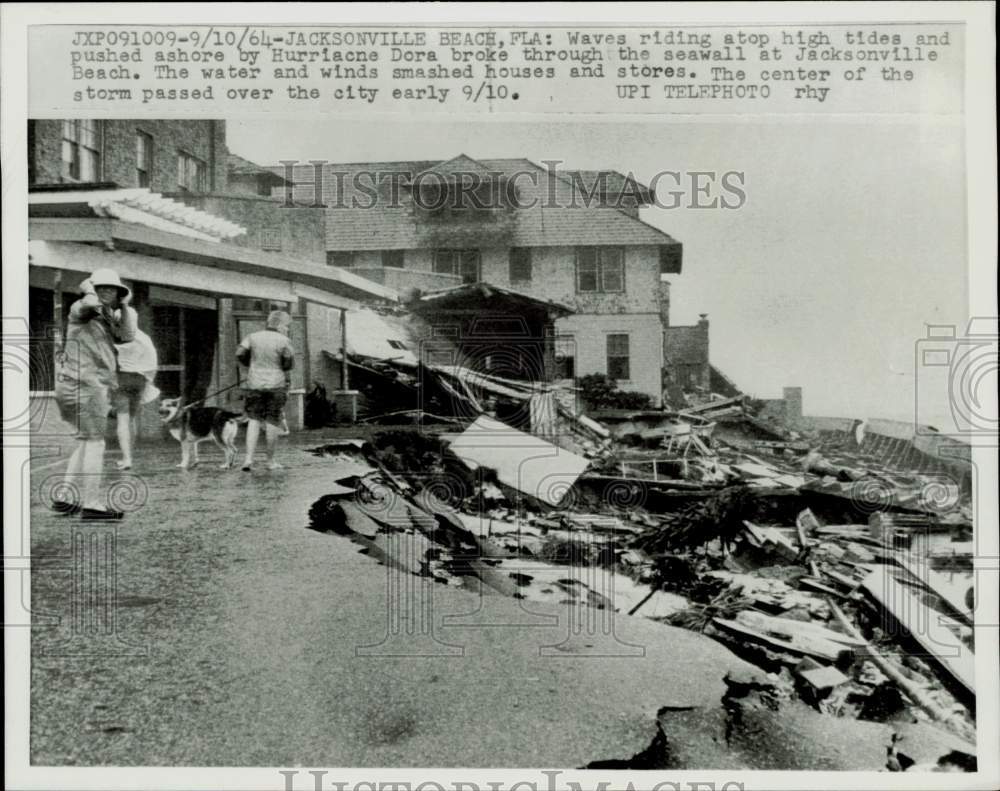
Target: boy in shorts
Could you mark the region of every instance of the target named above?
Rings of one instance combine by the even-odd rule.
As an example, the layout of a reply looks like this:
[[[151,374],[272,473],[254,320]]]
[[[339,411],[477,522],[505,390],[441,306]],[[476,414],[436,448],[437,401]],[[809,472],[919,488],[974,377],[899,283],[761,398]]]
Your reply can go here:
[[[264,424],[266,455],[269,469],[276,470],[282,466],[274,459],[278,438],[281,434],[288,388],[287,375],[294,367],[294,352],[288,336],[292,319],[286,311],[272,311],[267,318],[266,329],[248,335],[239,345],[236,356],[239,363],[249,368],[244,393],[244,410],[249,419],[247,430],[245,459],[241,470],[251,471],[261,425]]]

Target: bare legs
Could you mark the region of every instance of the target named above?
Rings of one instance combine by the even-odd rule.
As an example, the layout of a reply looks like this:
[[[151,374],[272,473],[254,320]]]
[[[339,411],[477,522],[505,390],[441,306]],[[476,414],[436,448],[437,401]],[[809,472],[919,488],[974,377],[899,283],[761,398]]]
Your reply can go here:
[[[269,469],[280,469],[281,465],[274,460],[278,438],[281,434],[281,428],[266,422],[263,424],[264,430],[265,452]],[[261,426],[261,421],[252,418],[248,421],[246,441],[246,453],[242,469],[247,470],[251,469],[259,437]]]
[[[246,444],[246,453],[242,469],[245,470],[251,470],[253,459],[258,441],[260,429],[260,421],[256,419],[250,418],[247,425]]]
[[[116,423],[117,436],[123,458],[117,464],[118,469],[125,470],[130,469],[132,465],[132,457],[133,439],[136,435],[137,419],[127,411],[121,410],[117,412]]]

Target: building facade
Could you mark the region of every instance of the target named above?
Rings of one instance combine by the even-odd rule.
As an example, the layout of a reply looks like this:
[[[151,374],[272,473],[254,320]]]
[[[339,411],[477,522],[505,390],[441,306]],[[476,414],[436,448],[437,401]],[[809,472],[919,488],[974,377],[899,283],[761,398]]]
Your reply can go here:
[[[29,122],[29,326],[32,339],[31,389],[36,398],[51,398],[55,361],[70,304],[79,297],[78,284],[96,267],[113,267],[133,289],[140,326],[151,335],[160,355],[157,385],[166,396],[180,396],[190,402],[229,387],[212,403],[240,408],[239,371],[234,352],[242,337],[263,327],[268,310],[281,308],[293,315],[292,340],[296,352],[290,423],[301,424],[301,396],[315,378],[326,374],[322,350],[337,348],[340,314],[369,302],[396,302],[397,293],[360,276],[326,264],[324,213],[286,209],[280,199],[264,195],[283,183],[276,175],[230,155],[226,149],[224,121],[112,120],[34,120]]]
[[[620,389],[648,394],[656,406],[661,405],[664,331],[669,322],[669,292],[662,276],[681,271],[681,245],[667,234],[639,219],[638,209],[651,203],[649,189],[614,171],[551,171],[525,159],[473,160],[462,155],[446,162],[386,162],[275,167],[272,171],[292,183],[284,189],[288,204],[316,206],[325,210],[327,264],[345,268],[398,290],[405,300],[465,283],[482,282],[571,307],[573,314],[555,321],[557,374],[566,379],[599,372],[615,379]]]

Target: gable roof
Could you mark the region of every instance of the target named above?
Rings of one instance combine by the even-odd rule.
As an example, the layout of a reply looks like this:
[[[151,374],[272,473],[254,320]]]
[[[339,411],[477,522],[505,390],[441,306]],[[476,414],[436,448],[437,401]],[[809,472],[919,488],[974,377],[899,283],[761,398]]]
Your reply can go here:
[[[435,174],[444,178],[448,178],[460,173],[470,173],[485,177],[491,176],[491,171],[481,163],[464,154],[460,154],[452,159],[431,166],[416,175],[413,180],[425,175]]]
[[[681,248],[677,241],[659,229],[617,208],[605,206],[586,206],[585,196],[572,181],[523,158],[472,160],[462,155],[444,163],[417,161],[329,164],[324,166],[320,198],[327,206],[326,239],[327,249],[345,251],[426,248],[436,246],[426,238],[425,227],[416,215],[406,193],[405,182],[428,170],[458,171],[461,165],[472,163],[471,171],[499,173],[515,181],[524,207],[514,210],[508,239],[511,246],[544,247],[590,245],[644,245]],[[293,201],[309,205],[316,200],[315,170],[311,164],[293,168]]]

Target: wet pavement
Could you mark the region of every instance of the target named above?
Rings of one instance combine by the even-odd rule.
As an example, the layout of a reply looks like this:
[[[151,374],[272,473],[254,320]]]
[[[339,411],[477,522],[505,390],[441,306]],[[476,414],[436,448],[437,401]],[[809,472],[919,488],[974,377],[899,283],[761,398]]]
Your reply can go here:
[[[382,567],[348,540],[306,530],[308,507],[332,484],[328,463],[305,452],[322,440],[304,433],[283,441],[283,472],[220,470],[221,453],[205,443],[200,468],[178,471],[179,448],[175,442],[140,446],[132,472],[114,472],[115,453],[108,453],[108,479],[117,502],[131,511],[122,523],[94,524],[52,514],[42,504],[62,464],[41,458],[32,470],[32,607],[38,626],[32,632],[31,757],[35,765],[378,766],[579,766],[598,760],[627,759],[648,746],[656,733],[656,713],[661,707],[718,709],[726,670],[750,667],[708,638],[639,618],[580,617],[581,610],[453,589]]]

